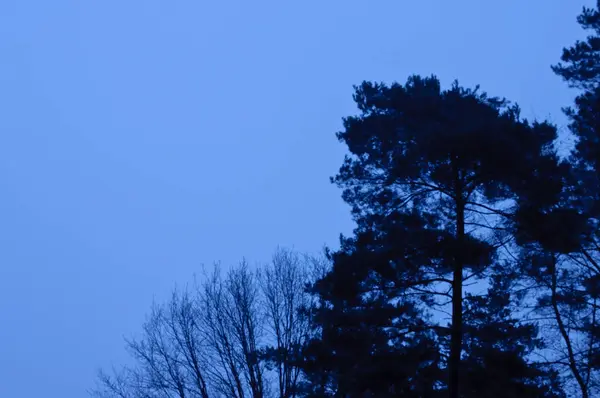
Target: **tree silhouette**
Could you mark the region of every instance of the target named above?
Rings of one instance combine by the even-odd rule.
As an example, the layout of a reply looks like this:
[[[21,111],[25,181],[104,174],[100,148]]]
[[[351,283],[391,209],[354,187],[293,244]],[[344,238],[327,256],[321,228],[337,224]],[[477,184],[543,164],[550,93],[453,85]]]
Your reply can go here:
[[[546,273],[536,276],[543,281],[547,291],[539,299],[540,307],[552,307],[562,340],[569,371],[577,383],[583,397],[591,396],[593,390],[598,391],[600,380],[598,376],[600,352],[600,337],[598,319],[598,289],[600,278],[600,239],[598,225],[600,218],[600,105],[600,12],[597,4],[596,8],[584,8],[577,20],[581,27],[591,34],[583,41],[577,41],[573,46],[563,49],[561,61],[551,69],[579,92],[572,107],[566,108],[565,112],[570,120],[569,128],[576,140],[575,148],[569,160],[573,166],[571,196],[568,206],[586,219],[585,228],[572,228],[570,236],[573,241],[578,240],[579,245],[568,252],[551,256],[551,262],[545,255],[546,263],[550,264]],[[564,231],[564,225],[555,225],[552,231]]]
[[[352,206],[353,215],[358,225],[353,239],[344,243],[365,249],[341,249],[346,255],[359,256],[351,261],[342,261],[334,256],[333,274],[339,273],[340,280],[354,274],[358,282],[333,284],[329,293],[334,297],[342,293],[353,295],[358,306],[374,291],[364,281],[377,284],[388,293],[383,302],[404,299],[402,309],[411,313],[413,323],[417,318],[409,297],[419,297],[421,308],[443,309],[450,305],[451,321],[447,331],[450,336],[447,361],[447,386],[451,397],[459,397],[464,328],[463,313],[464,282],[485,282],[493,274],[494,266],[501,258],[498,250],[512,238],[516,218],[525,198],[535,196],[527,187],[536,170],[550,173],[559,166],[551,145],[556,137],[556,129],[548,123],[530,123],[520,118],[519,108],[501,99],[490,97],[476,89],[466,89],[454,83],[450,89],[444,91],[435,77],[411,76],[404,85],[395,83],[390,86],[366,82],[357,88],[354,97],[361,114],[344,119],[344,130],[337,135],[350,151],[334,181],[343,189],[343,199]],[[536,201],[548,206],[555,201],[554,195],[544,199],[535,197]],[[563,190],[560,182],[555,188],[557,194]]]
[[[318,259],[300,255],[290,250],[278,249],[269,263],[252,270],[244,260],[224,273],[219,265],[212,272],[204,275],[204,280],[193,288],[174,291],[168,303],[154,304],[139,337],[125,341],[134,362],[131,366],[115,370],[112,375],[101,372],[93,395],[100,398],[148,398],[153,397],[176,398],[261,398],[265,397],[294,398],[300,394],[300,385],[303,379],[300,373],[301,346],[308,337],[308,322],[306,310],[310,310],[310,299],[303,287],[312,280],[310,270],[320,265]]]
[[[573,46],[564,49],[561,58],[562,62],[552,67],[553,71],[560,76],[572,86],[588,91],[593,90],[600,84],[600,13],[598,9],[600,2],[597,2],[597,9],[584,7],[582,13],[576,18],[581,27],[593,33],[583,41],[577,41]]]

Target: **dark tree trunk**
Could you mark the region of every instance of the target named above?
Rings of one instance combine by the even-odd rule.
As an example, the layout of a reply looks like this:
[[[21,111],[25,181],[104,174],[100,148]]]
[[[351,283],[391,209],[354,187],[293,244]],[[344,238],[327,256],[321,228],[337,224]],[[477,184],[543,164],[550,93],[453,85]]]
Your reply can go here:
[[[587,386],[577,365],[577,360],[572,346],[571,339],[562,318],[558,305],[557,290],[558,286],[557,279],[556,258],[553,257],[551,283],[551,303],[560,333],[565,343],[567,350],[569,367],[581,390],[582,398],[588,398],[589,396]]]
[[[463,268],[464,267],[462,254],[465,231],[465,221],[464,217],[465,209],[463,188],[459,173],[457,171],[457,183],[455,191],[456,215],[456,240],[457,248],[455,256],[455,261],[453,273],[452,292],[452,317],[451,338],[449,364],[449,398],[459,398],[460,375],[460,364],[462,348],[462,302]]]

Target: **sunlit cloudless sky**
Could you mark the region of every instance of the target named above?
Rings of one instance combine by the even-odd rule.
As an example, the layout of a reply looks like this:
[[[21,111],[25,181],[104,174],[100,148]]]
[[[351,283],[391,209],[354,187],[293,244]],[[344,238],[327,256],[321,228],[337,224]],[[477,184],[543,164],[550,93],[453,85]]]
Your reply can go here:
[[[409,74],[437,74],[447,87],[456,77],[465,86],[480,84],[485,91],[519,102],[526,117],[549,118],[564,129],[566,122],[560,111],[575,95],[550,70],[563,48],[584,35],[575,22],[576,15],[593,1],[557,0],[456,1],[358,0],[253,1],[159,0],[0,0],[0,398],[80,398],[93,386],[96,369],[126,362],[122,337],[136,334],[153,299],[163,300],[175,284],[185,284],[204,265],[219,261],[230,265],[245,256],[250,262],[267,261],[277,245],[316,253],[324,244],[336,246],[339,234],[352,231],[349,209],[340,199],[340,191],[328,182],[341,163],[345,150],[335,137],[343,116],[353,114],[352,85],[365,80],[404,81]]]

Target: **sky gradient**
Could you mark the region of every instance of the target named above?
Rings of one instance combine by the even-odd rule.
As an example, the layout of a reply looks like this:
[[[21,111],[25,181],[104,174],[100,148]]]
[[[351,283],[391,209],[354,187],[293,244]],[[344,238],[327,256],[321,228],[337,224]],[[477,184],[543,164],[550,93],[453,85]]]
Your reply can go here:
[[[350,0],[306,1],[108,0],[0,0],[0,398],[80,398],[93,386],[96,369],[127,361],[122,337],[136,334],[153,299],[163,300],[175,284],[185,284],[204,264],[236,262],[245,256],[250,262],[267,261],[277,244],[315,253],[325,244],[336,246],[339,233],[352,231],[349,210],[329,180],[341,163],[345,148],[334,138],[343,117],[355,113],[351,86],[365,80],[404,82],[408,74],[436,74],[447,87],[455,78],[468,87],[480,83],[483,90],[519,103],[526,117],[548,118],[565,130],[561,106],[569,105],[574,95],[549,67],[558,60],[563,47],[584,36],[574,19],[584,5],[593,6],[593,1],[556,0],[456,1]]]

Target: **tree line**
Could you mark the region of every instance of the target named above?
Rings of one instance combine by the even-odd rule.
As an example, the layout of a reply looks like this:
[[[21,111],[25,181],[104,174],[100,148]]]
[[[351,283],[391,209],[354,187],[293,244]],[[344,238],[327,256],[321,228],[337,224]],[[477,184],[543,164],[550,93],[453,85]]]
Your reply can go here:
[[[476,397],[600,397],[600,1],[596,8],[584,8],[577,21],[590,35],[563,51],[561,58],[551,69],[578,94],[573,105],[565,110],[575,144],[565,156],[559,144],[557,127],[548,121],[522,118],[519,106],[476,88],[466,88],[455,82],[446,89],[435,76],[411,76],[403,83],[364,82],[355,87],[354,97],[359,113],[345,118],[337,137],[349,151],[332,182],[341,188],[344,201],[350,205],[356,226],[351,236],[342,236],[338,250],[326,250],[321,258],[278,248],[269,264],[255,268],[244,262],[223,273],[218,266],[191,289],[175,291],[169,303],[153,306],[140,339],[126,341],[135,365],[100,374],[98,387],[93,393],[100,397],[259,398]]]

